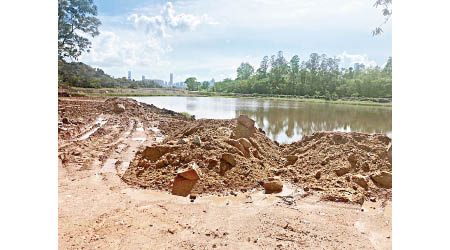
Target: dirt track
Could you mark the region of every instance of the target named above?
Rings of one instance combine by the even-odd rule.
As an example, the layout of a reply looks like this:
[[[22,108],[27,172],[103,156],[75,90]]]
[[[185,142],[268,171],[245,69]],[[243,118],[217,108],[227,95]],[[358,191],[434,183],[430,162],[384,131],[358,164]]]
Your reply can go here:
[[[203,121],[186,121],[184,117],[172,112],[129,100],[93,98],[59,98],[59,115],[59,248],[64,249],[226,249],[265,249],[391,249],[391,192],[389,188],[380,188],[369,180],[367,190],[358,186],[347,184],[346,173],[336,179],[332,174],[345,164],[339,150],[342,141],[355,136],[345,134],[340,138],[326,134],[300,145],[274,146],[262,161],[287,166],[285,171],[268,171],[256,172],[243,181],[252,185],[243,190],[214,183],[202,193],[204,185],[200,183],[195,191],[202,194],[193,202],[186,198],[169,194],[170,183],[162,181],[172,179],[176,170],[169,167],[160,182],[148,184],[151,189],[142,189],[122,176],[131,170],[139,155],[145,148],[170,143],[179,139],[180,132]],[[350,165],[353,175],[376,172],[382,170],[391,172],[391,167],[382,151],[383,145],[390,143],[379,136],[362,135],[354,144],[360,147],[356,149],[350,144],[345,144],[359,159]],[[267,178],[273,175],[280,175],[285,183],[283,192],[278,194],[263,194],[263,188],[252,181],[258,178]],[[364,196],[362,206],[350,199],[339,202],[323,201],[327,194],[335,194],[337,189]],[[329,172],[319,160],[311,165],[308,153],[320,155],[321,151],[314,151],[321,145],[328,145],[326,150],[337,150],[330,159]],[[259,165],[260,159],[253,154],[254,149],[250,149],[251,154],[246,157],[245,152],[238,158],[250,166],[252,161]],[[285,156],[296,152],[298,160],[289,166],[286,159],[272,156],[276,154]],[[310,170],[298,174],[295,170],[312,165]],[[239,173],[239,167],[234,167],[226,174]],[[211,153],[220,150],[221,142],[214,144],[219,148],[211,148]],[[323,140],[328,136],[336,141],[332,146],[328,140]],[[213,170],[206,172],[207,177],[216,176]],[[117,104],[122,104],[125,110],[115,110]],[[180,148],[189,149],[191,143],[187,137],[188,143]],[[263,133],[259,130],[257,137],[264,141]],[[321,177],[316,179],[317,171],[322,171]],[[221,127],[231,127],[235,125],[220,124]],[[205,145],[208,139],[200,134]],[[191,148],[193,153],[202,148]],[[368,149],[366,145],[377,145]],[[272,144],[268,141],[262,147]],[[207,128],[201,131],[207,133]],[[364,150],[373,152],[367,154]]]

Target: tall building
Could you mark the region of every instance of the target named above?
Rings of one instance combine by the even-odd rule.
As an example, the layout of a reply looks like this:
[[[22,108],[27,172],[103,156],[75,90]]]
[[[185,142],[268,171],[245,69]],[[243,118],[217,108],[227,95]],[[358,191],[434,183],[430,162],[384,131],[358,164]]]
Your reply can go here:
[[[131,71],[128,71],[128,80],[131,80]]]
[[[214,86],[215,82],[215,80],[213,77],[210,81],[210,86]]]
[[[145,77],[146,76],[142,75],[142,81],[145,81]]]
[[[170,73],[170,86],[174,85],[173,84],[173,73]]]

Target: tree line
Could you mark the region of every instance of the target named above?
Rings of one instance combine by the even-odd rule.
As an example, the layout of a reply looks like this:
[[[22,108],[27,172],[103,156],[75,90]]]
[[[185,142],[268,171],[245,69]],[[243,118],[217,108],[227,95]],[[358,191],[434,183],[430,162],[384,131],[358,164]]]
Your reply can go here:
[[[141,81],[129,80],[125,77],[119,78],[114,78],[107,74],[100,68],[94,68],[81,62],[72,62],[68,63],[61,59],[60,59],[58,63],[58,85],[61,86],[82,87],[85,88],[149,88],[162,87],[155,82],[151,81]]]
[[[357,68],[339,68],[339,58],[329,58],[324,54],[312,53],[307,60],[301,61],[298,55],[294,55],[288,62],[285,58],[282,51],[278,51],[277,55],[265,56],[256,70],[253,66],[244,61],[237,69],[237,78],[234,80],[228,78],[207,87],[207,91],[249,94],[255,93],[260,94],[289,95],[335,99],[343,97],[357,97],[388,98],[392,97],[392,59],[390,56],[386,64],[383,68],[378,67],[367,67],[363,64],[356,64]],[[202,89],[203,85],[195,81],[196,79],[191,77],[186,80],[187,86],[189,90],[198,90]]]

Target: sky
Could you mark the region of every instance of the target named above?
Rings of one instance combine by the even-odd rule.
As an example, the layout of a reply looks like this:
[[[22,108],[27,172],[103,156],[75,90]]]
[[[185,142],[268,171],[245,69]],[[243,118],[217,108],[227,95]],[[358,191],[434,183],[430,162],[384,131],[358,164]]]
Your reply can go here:
[[[144,74],[146,79],[156,79],[169,80],[169,74],[173,73],[175,82],[183,81],[187,78],[193,76],[202,81],[214,79],[219,81],[225,78],[236,78],[236,68],[243,62],[249,62],[256,70],[264,56],[274,55],[281,50],[287,60],[297,54],[302,61],[307,59],[311,53],[325,54],[330,57],[337,57],[341,59],[341,67],[349,67],[356,63],[363,63],[368,66],[383,66],[392,53],[392,20],[383,25],[383,34],[373,37],[371,31],[384,21],[380,8],[373,7],[375,0],[248,0],[244,1],[230,0],[194,0],[172,1],[150,0],[93,0],[98,8],[98,17],[103,24],[99,27],[100,34],[92,39],[91,51],[82,55],[78,60],[94,67],[102,68],[106,73],[116,77],[125,77],[130,70],[133,79],[140,80]]]

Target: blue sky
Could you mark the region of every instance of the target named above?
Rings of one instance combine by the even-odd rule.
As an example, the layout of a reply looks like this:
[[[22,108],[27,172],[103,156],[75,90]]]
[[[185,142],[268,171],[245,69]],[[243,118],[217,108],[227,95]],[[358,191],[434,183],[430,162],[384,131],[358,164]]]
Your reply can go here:
[[[224,0],[188,0],[180,1],[94,0],[99,10],[99,18],[102,22],[100,29],[101,34],[93,39],[93,46],[90,53],[85,53],[79,60],[95,67],[100,67],[107,73],[115,77],[126,76],[129,69],[134,79],[139,80],[143,74],[148,79],[169,79],[169,73],[174,72],[174,81],[184,81],[187,77],[194,76],[201,81],[213,78],[217,80],[236,76],[236,69],[241,62],[248,62],[257,68],[263,56],[276,54],[281,49],[288,60],[294,55],[299,55],[301,60],[305,60],[313,52],[341,58],[341,66],[346,67],[360,61],[368,65],[383,65],[392,53],[392,34],[391,21],[383,26],[384,32],[379,36],[373,37],[370,32],[384,20],[380,10],[373,7],[374,0],[304,0],[248,0],[244,1]]]

